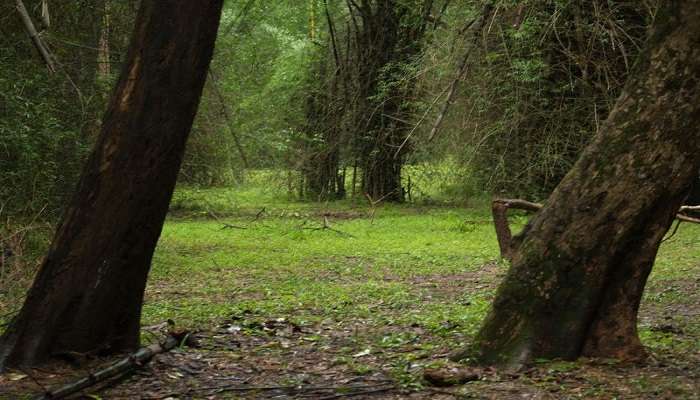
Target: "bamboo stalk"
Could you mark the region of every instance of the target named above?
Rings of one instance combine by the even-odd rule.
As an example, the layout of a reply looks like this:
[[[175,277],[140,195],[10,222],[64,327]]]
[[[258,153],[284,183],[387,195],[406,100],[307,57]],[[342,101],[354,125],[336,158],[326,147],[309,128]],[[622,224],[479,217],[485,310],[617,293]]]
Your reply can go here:
[[[86,377],[57,389],[48,392],[38,396],[34,400],[55,400],[65,398],[82,390],[111,378],[121,375],[129,371],[140,367],[152,359],[155,355],[166,352],[176,347],[181,341],[173,335],[169,335],[164,342],[150,345],[142,348],[119,361],[95,373],[90,374]]]
[[[50,72],[55,73],[56,69],[50,53],[41,39],[36,29],[22,0],[16,0],[16,7],[27,33],[42,57]]]

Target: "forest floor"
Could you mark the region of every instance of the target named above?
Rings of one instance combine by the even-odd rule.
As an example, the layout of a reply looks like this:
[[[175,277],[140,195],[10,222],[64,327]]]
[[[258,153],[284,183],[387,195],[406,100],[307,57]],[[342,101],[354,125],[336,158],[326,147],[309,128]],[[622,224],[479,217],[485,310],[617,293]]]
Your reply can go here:
[[[153,262],[143,313],[144,343],[162,337],[166,319],[174,321],[176,328],[193,330],[199,346],[179,348],[157,357],[136,373],[82,393],[85,399],[225,399],[232,398],[319,399],[559,399],[584,398],[617,399],[700,399],[700,226],[685,224],[662,247],[642,306],[639,329],[650,356],[645,364],[627,365],[608,360],[544,361],[522,371],[478,370],[474,380],[458,386],[437,388],[422,379],[425,369],[458,367],[445,361],[447,354],[466,345],[476,332],[507,266],[498,260],[498,249],[486,203],[460,207],[437,204],[369,207],[365,204],[345,202],[323,204],[287,202],[255,189],[234,191],[223,189],[182,189],[177,192]],[[95,371],[106,360],[93,360],[71,366],[0,374],[0,399],[22,399]],[[6,320],[19,303],[22,289],[0,290],[0,316]]]

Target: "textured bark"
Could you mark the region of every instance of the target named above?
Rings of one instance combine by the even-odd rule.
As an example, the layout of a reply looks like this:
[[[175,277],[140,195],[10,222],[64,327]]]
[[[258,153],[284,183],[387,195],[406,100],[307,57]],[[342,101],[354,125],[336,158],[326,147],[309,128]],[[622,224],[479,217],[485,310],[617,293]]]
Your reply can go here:
[[[536,358],[555,358],[574,359],[582,355],[637,359],[645,355],[637,334],[636,322],[639,303],[660,242],[687,194],[700,166],[700,139],[696,128],[700,120],[700,26],[696,23],[700,15],[700,2],[668,1],[658,16],[656,26],[630,80],[600,132],[550,197],[545,206],[524,229],[522,241],[514,255],[511,269],[499,289],[491,311],[477,336],[474,346],[456,357],[471,356],[485,364],[521,364]]]
[[[19,315],[0,339],[0,366],[37,364],[60,353],[112,353],[136,349],[139,344],[139,327],[142,299],[153,252],[160,234],[212,54],[223,0],[192,2],[144,0],[141,5],[126,64],[106,113],[101,133],[85,168],[76,192]]]

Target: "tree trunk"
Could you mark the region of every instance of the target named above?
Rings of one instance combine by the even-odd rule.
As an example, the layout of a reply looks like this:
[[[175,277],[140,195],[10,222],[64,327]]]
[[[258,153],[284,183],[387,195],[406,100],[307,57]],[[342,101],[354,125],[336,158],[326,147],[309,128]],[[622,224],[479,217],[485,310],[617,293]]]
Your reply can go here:
[[[433,5],[433,0],[418,0],[410,2],[398,2],[394,0],[376,0],[374,7],[360,7],[358,11],[362,21],[362,27],[357,34],[357,62],[358,97],[362,100],[358,122],[355,127],[357,154],[361,164],[363,176],[362,190],[374,199],[397,202],[402,202],[405,198],[401,180],[401,169],[411,149],[411,141],[406,137],[413,126],[410,120],[415,111],[414,99],[416,79],[409,70],[416,67],[416,56],[420,53]]]
[[[368,157],[365,161],[365,165],[363,169],[363,189],[364,193],[369,194],[375,200],[382,199],[386,201],[397,202],[403,202],[405,198],[404,194],[404,190],[401,184],[401,172],[403,163],[403,159],[394,159],[391,153],[391,148],[387,148],[385,154]]]
[[[669,1],[658,16],[656,26],[630,80],[600,132],[550,197],[545,206],[524,229],[521,243],[514,255],[511,269],[499,289],[496,298],[472,348],[461,353],[456,358],[471,356],[486,364],[522,364],[537,358],[574,359],[582,355],[637,360],[645,355],[637,333],[636,322],[639,303],[662,237],[668,229],[700,168],[700,136],[696,130],[700,120],[700,45],[700,26],[696,22],[700,16],[700,2]]]
[[[183,155],[185,144],[198,104],[216,37],[222,1],[188,2],[144,0],[141,5],[126,64],[106,113],[101,133],[85,168],[76,193],[65,215],[19,315],[0,339],[0,367],[37,364],[60,353],[112,353],[135,349],[139,346],[140,313],[145,285],[154,249],[160,234]]]

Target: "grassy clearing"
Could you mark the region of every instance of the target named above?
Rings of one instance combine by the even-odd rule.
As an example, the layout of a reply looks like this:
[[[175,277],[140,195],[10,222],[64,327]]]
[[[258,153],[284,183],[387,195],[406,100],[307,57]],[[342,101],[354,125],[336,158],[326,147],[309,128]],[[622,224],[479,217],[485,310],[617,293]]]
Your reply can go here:
[[[195,397],[196,389],[217,384],[217,379],[234,375],[258,385],[353,382],[359,378],[371,382],[388,377],[419,398],[433,398],[437,395],[420,380],[423,368],[443,363],[445,354],[469,342],[486,313],[498,283],[508,266],[497,261],[498,249],[485,202],[473,202],[471,208],[432,203],[428,205],[384,205],[371,210],[366,203],[349,201],[321,204],[290,201],[275,185],[262,186],[263,177],[239,190],[178,188],[153,261],[143,312],[143,326],[153,326],[171,318],[180,327],[206,330],[201,336],[204,348],[171,354],[152,366],[153,379],[139,378],[105,393],[107,398],[176,389]],[[640,334],[652,353],[652,362],[643,366],[625,366],[603,360],[582,360],[578,362],[547,362],[515,375],[492,373],[481,380],[452,390],[453,398],[698,398],[700,375],[700,226],[683,224],[675,236],[663,244],[641,309]],[[177,367],[200,363],[206,374],[189,376]],[[6,312],[12,302],[5,296],[0,304],[0,314]],[[248,393],[243,397],[266,398],[271,393]],[[152,332],[144,329],[144,340],[152,340]],[[223,394],[216,398],[240,398]]]
[[[347,202],[321,205],[281,201],[271,195],[263,196],[220,189],[211,191],[184,190],[178,193],[174,202],[175,214],[167,223],[155,256],[144,316],[145,323],[154,323],[168,316],[185,325],[206,324],[245,310],[271,315],[291,315],[296,318],[312,320],[329,316],[368,318],[376,308],[401,311],[402,318],[407,318],[405,311],[410,309],[413,318],[427,320],[436,314],[449,313],[461,319],[468,315],[481,316],[484,293],[472,293],[471,304],[458,311],[455,304],[432,304],[423,308],[422,287],[414,285],[417,280],[429,281],[431,276],[446,276],[476,271],[494,257],[497,250],[488,214],[481,210],[440,207],[383,206],[373,212],[364,205]],[[335,230],[322,229],[325,221]],[[256,219],[263,206],[265,211]],[[204,202],[197,196],[207,196]]]
[[[179,190],[173,215],[168,221],[156,254],[144,315],[144,324],[153,324],[170,317],[185,326],[206,326],[227,321],[241,325],[244,335],[269,335],[260,327],[272,319],[285,319],[301,326],[320,326],[339,331],[354,329],[348,340],[339,342],[330,334],[313,334],[306,338],[322,350],[337,347],[332,359],[358,374],[384,369],[409,387],[421,387],[419,368],[441,362],[432,356],[443,354],[469,341],[484,316],[505,265],[496,262],[498,249],[487,209],[482,202],[471,208],[440,206],[406,206],[386,205],[372,211],[364,203],[342,202],[323,204],[293,202],[257,188],[242,190]],[[466,396],[474,390],[484,392],[545,393],[556,398],[570,392],[575,397],[598,397],[633,396],[693,398],[698,388],[693,382],[698,371],[680,372],[700,356],[700,318],[697,305],[700,262],[700,227],[686,224],[662,247],[643,307],[640,329],[642,338],[662,365],[676,365],[678,370],[655,369],[647,370],[602,363],[551,363],[505,384],[487,380],[473,384],[460,395]],[[352,357],[365,351],[383,354],[369,361]],[[322,229],[325,217],[334,230]],[[264,206],[265,212],[255,219]]]

